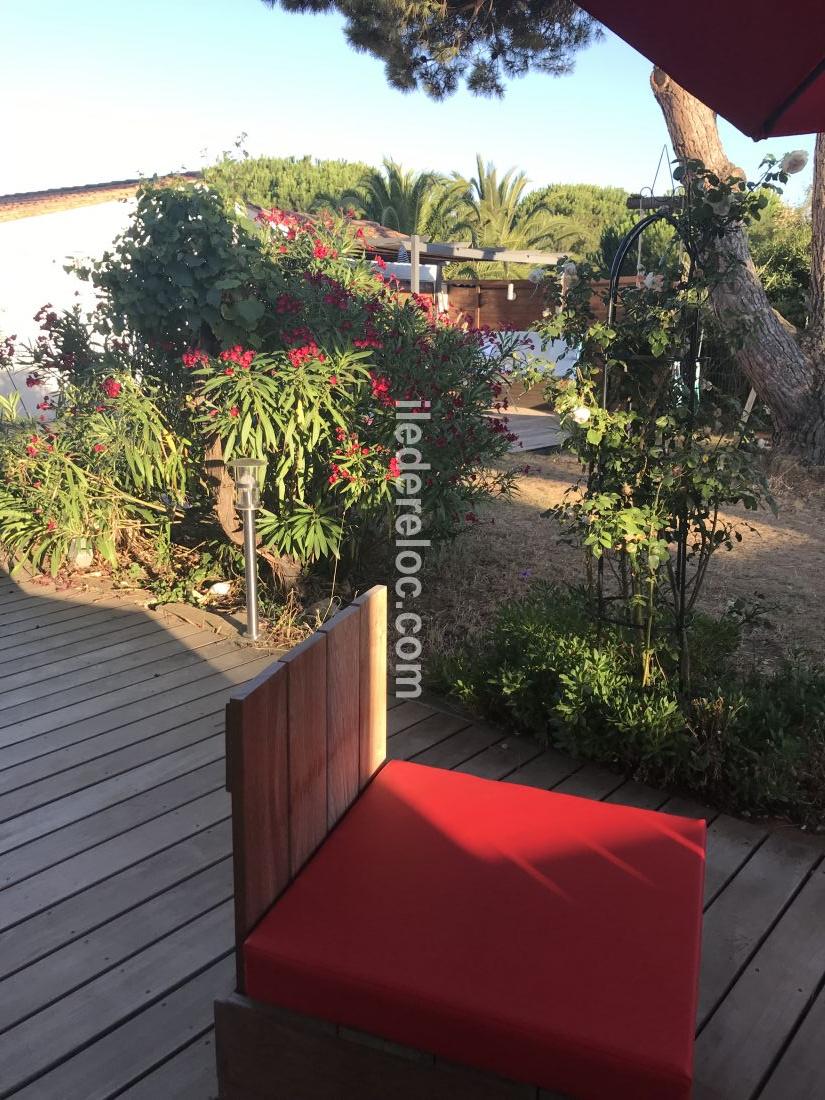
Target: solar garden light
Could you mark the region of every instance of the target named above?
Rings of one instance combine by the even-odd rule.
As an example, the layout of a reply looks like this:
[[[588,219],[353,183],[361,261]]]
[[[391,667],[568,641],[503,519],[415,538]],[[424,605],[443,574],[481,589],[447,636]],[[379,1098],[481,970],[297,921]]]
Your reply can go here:
[[[260,483],[263,479],[266,463],[265,459],[247,458],[236,458],[228,463],[235,483],[235,508],[242,518],[243,524],[247,619],[246,635],[252,640],[257,640],[259,634],[258,621],[256,535],[255,524],[255,513],[260,505]]]

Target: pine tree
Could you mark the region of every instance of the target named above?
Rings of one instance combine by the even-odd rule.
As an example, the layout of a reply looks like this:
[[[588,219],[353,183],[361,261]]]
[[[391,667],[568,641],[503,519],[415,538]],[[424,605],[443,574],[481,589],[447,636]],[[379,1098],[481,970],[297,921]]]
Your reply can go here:
[[[356,50],[370,53],[384,61],[388,83],[405,92],[419,87],[437,99],[453,93],[463,78],[472,92],[484,95],[503,95],[505,79],[524,75],[532,69],[556,76],[570,72],[573,54],[599,33],[591,17],[569,0],[416,0],[263,0],[270,7],[280,6],[288,11],[317,13],[337,10],[346,18],[346,38]]]

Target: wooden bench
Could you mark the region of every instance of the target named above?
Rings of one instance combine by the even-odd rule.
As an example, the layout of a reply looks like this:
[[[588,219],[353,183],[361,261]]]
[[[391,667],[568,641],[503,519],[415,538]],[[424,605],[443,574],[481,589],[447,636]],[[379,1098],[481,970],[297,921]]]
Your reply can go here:
[[[230,699],[227,712],[228,783],[232,794],[235,855],[237,992],[215,1006],[218,1072],[221,1100],[534,1100],[562,1096],[593,1100],[689,1100],[698,967],[705,824],[394,761],[386,765],[386,590],[376,587]]]

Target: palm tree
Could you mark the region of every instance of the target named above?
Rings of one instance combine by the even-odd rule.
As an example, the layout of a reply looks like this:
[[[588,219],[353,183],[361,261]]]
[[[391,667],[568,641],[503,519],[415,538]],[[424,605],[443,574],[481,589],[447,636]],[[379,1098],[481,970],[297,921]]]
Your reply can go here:
[[[462,215],[466,207],[467,184],[457,179],[449,180],[433,172],[416,172],[404,169],[395,161],[385,157],[382,170],[373,170],[363,176],[357,189],[346,193],[338,200],[341,206],[351,205],[362,211],[364,216],[380,224],[404,233],[417,233],[432,239],[449,239],[449,235],[461,226]]]
[[[529,182],[524,173],[509,169],[500,180],[493,162],[484,163],[481,155],[477,154],[477,175],[467,182],[457,179],[457,183],[466,189],[468,210],[467,222],[470,228],[473,244],[479,247],[499,247],[513,250],[540,249],[557,249],[571,234],[564,230],[562,220],[553,215],[546,203],[531,201],[526,191]],[[456,274],[464,274],[492,276],[511,273],[509,264],[484,263],[456,268]]]

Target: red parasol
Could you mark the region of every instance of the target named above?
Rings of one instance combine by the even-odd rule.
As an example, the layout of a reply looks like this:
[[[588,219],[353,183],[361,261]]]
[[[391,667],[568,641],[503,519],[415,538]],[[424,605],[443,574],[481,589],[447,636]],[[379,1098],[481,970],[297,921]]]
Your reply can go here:
[[[782,4],[753,0],[745,4],[724,0],[693,0],[679,5],[660,0],[586,0],[580,5],[694,95],[755,140],[771,136],[811,133],[825,130],[825,6],[821,0],[786,0]]]

